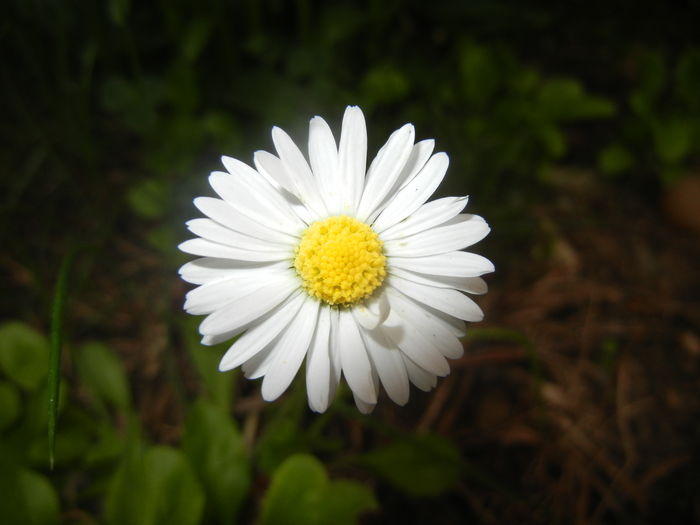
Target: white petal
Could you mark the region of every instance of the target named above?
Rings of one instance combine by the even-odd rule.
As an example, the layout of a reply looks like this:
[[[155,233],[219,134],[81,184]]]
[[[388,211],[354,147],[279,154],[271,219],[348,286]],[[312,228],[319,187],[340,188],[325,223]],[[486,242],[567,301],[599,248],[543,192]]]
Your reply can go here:
[[[359,412],[365,415],[369,414],[373,411],[376,406],[376,403],[372,404],[365,402],[360,398],[353,392],[353,397],[357,408]]]
[[[186,240],[177,247],[182,251],[194,255],[209,257],[232,259],[255,262],[268,262],[286,260],[290,259],[290,255],[289,251],[257,251],[235,248],[200,238]]]
[[[279,356],[283,349],[279,342],[282,336],[278,335],[275,339],[262,350],[241,365],[241,369],[247,379],[257,379],[267,374],[278,356]]]
[[[252,180],[260,176],[259,173],[245,163],[235,158],[227,156],[222,156],[221,160],[226,170],[230,173],[243,178]]]
[[[393,133],[386,144],[378,154],[368,171],[365,186],[357,213],[357,218],[364,222],[384,200],[394,185],[398,177],[401,173],[412,150],[414,137],[414,129],[411,124],[407,124]]]
[[[201,344],[208,346],[216,345],[225,342],[229,341],[234,338],[239,336],[248,330],[249,328],[254,327],[263,322],[270,316],[275,314],[276,311],[290,301],[296,299],[296,297],[303,293],[300,288],[291,294],[284,302],[271,310],[250,322],[239,326],[237,324],[233,329],[215,334],[203,335],[201,339]],[[436,312],[442,315],[445,315],[440,312]]]
[[[259,150],[254,153],[254,163],[257,170],[260,174],[264,176],[275,186],[283,189],[294,195],[296,190],[295,185],[290,175],[285,168],[281,160],[273,154],[263,150]]]
[[[263,285],[283,282],[289,280],[289,272],[285,269],[265,269],[261,271],[251,271],[249,276],[243,279],[235,278],[207,283],[187,292],[184,308],[188,313],[196,315],[209,314],[231,302],[251,293]]]
[[[474,215],[462,214],[451,219],[442,225],[407,237],[400,237],[384,242],[385,253],[392,256],[415,257],[445,253],[462,249],[472,245],[485,237],[491,229],[482,218]]]
[[[430,308],[418,303],[394,289],[390,289],[387,294],[392,304],[392,309],[396,307],[396,313],[403,318],[405,324],[410,324],[412,329],[419,333],[420,337],[440,352],[444,357],[455,358],[461,357],[463,350],[463,345],[457,338],[449,324],[437,316],[435,311]],[[423,364],[411,355],[413,360],[422,365]],[[435,370],[430,370],[436,374]]]
[[[376,369],[381,382],[389,397],[397,404],[402,406],[409,400],[409,385],[407,372],[399,349],[386,338],[380,330],[361,330],[372,364]]]
[[[232,331],[245,326],[267,313],[287,298],[294,290],[299,288],[299,281],[291,276],[283,283],[276,282],[264,285],[252,293],[228,304],[224,307],[211,314],[201,323],[199,328],[202,335],[212,335],[222,332]]]
[[[392,189],[388,192],[383,200],[367,218],[367,223],[372,224],[374,229],[374,223],[378,217],[383,211],[392,201],[398,192],[412,181],[421,170],[430,156],[434,147],[434,140],[428,139],[419,142],[413,145],[411,152]]]
[[[272,131],[272,138],[279,156],[295,189],[291,193],[295,196],[318,216],[323,216],[327,214],[326,208],[309,165],[299,149],[286,132],[275,126]]]
[[[262,397],[267,401],[273,401],[287,389],[294,378],[309,348],[317,321],[320,302],[307,298],[302,307],[287,329],[283,333],[279,343],[282,350],[265,376],[262,386]]]
[[[288,244],[281,244],[259,239],[237,232],[219,224],[208,218],[199,218],[188,221],[186,224],[189,230],[196,235],[214,242],[241,249],[259,251],[284,252],[288,253],[290,257],[293,255],[293,247]]]
[[[391,268],[391,274],[421,284],[442,288],[451,288],[477,295],[481,295],[486,293],[488,289],[487,283],[481,277],[456,277],[419,274],[396,267]]]
[[[390,285],[399,290],[404,294],[424,304],[453,316],[467,321],[476,322],[483,320],[483,313],[476,303],[467,296],[457,290],[442,288],[438,288],[416,283],[393,275],[390,279]]]
[[[427,306],[422,306],[432,317],[435,321],[443,326],[452,333],[455,337],[460,338],[464,337],[466,334],[466,322],[440,311]],[[460,355],[456,357],[451,357],[443,352],[444,355],[453,359],[460,357],[463,350],[460,350]]]
[[[277,157],[268,152],[260,150],[254,153],[254,160],[256,167],[260,174],[264,176],[277,188],[284,200],[292,211],[306,224],[310,224],[319,214],[310,210],[297,196],[298,192],[294,181],[289,171],[281,160]]]
[[[434,192],[443,179],[449,164],[449,157],[444,153],[438,153],[432,157],[418,174],[390,200],[387,206],[373,223],[373,230],[380,232],[398,223],[416,211]]]
[[[358,407],[359,412],[366,415],[371,413],[375,409],[376,405],[376,401],[373,403],[369,403],[360,398],[353,390],[353,396],[357,409]],[[379,392],[379,379],[375,369],[373,367],[371,371],[372,377],[373,385],[375,392]]]
[[[230,370],[239,366],[250,359],[269,344],[287,327],[297,314],[306,300],[305,294],[301,291],[293,294],[285,301],[272,310],[264,319],[258,320],[256,324],[245,332],[227,351],[220,362],[219,371]]]
[[[350,310],[339,310],[338,334],[336,340],[338,347],[342,369],[348,384],[354,394],[367,403],[376,404],[377,400],[377,393],[372,382],[372,368],[358,327]]]
[[[401,189],[411,182],[416,175],[421,171],[430,157],[434,149],[435,143],[434,139],[427,139],[415,143],[413,147],[410,155],[402,172],[397,179],[397,189]]]
[[[291,264],[287,261],[282,261],[267,263],[242,261],[230,259],[225,259],[209,257],[203,257],[189,262],[185,264],[179,269],[179,273],[182,279],[189,283],[199,285],[214,281],[251,276],[257,271],[289,268]]]
[[[338,171],[338,149],[331,130],[325,120],[318,116],[311,119],[309,126],[309,142],[308,147],[310,164],[328,211],[332,214],[340,212],[341,206],[340,192],[341,186]]]
[[[395,238],[403,237],[427,230],[436,226],[444,223],[458,214],[463,210],[467,203],[468,197],[446,197],[426,203],[422,206],[413,214],[397,224],[388,228],[381,233],[380,237],[384,242]]]
[[[254,182],[237,176],[220,172],[215,172],[210,175],[209,180],[212,187],[223,199],[249,218],[258,221],[267,227],[291,235],[298,235],[304,228],[304,224],[277,190],[270,185],[261,175],[256,172],[257,178]]]
[[[290,216],[296,221],[297,217],[293,212],[291,204],[285,198],[277,186],[270,181],[268,177],[262,175],[251,167],[237,159],[229,157],[223,156],[221,160],[229,173],[215,172],[211,175],[232,175],[229,177],[223,177],[221,180],[228,183],[228,186],[223,185],[219,188],[212,186],[226,201],[229,198],[235,198],[235,192],[232,196],[231,190],[236,190],[229,181],[234,180],[237,185],[242,185],[250,189],[253,194],[262,198],[266,201],[268,207],[276,208],[276,212]],[[226,192],[226,197],[219,192]],[[212,182],[212,176],[210,176],[210,185]]]
[[[217,345],[224,342],[229,341],[233,338],[241,334],[246,328],[246,327],[238,329],[227,332],[224,332],[213,335],[208,335],[202,336],[201,341],[200,341],[202,345],[209,346]]]
[[[340,336],[339,323],[339,310],[329,308],[330,312],[330,339],[331,343],[329,347],[330,373],[329,398],[332,400],[336,393],[340,381],[342,369],[340,349],[338,342]]]
[[[484,257],[473,253],[467,252],[458,251],[443,254],[421,257],[387,257],[387,261],[390,268],[395,267],[410,271],[428,275],[437,275],[457,277],[476,277],[494,271],[493,263]]]
[[[363,303],[359,304],[353,308],[353,312],[358,323],[365,329],[372,330],[385,321],[389,313],[389,304],[387,299],[383,293],[378,293],[368,299]]]
[[[331,321],[330,317],[331,309],[327,307],[321,307],[316,328],[306,361],[306,384],[309,407],[315,412],[323,414],[330,404],[330,354],[329,350]]]
[[[392,305],[388,323],[380,327],[384,335],[395,344],[409,357],[426,370],[441,377],[449,374],[449,365],[444,357],[428,338],[423,335],[415,326],[414,319],[404,313],[400,314],[395,309],[391,295],[389,299]],[[401,322],[391,322],[391,317],[398,317]]]
[[[354,214],[358,207],[363,190],[365,180],[367,149],[367,133],[364,115],[358,106],[348,106],[344,114],[338,150],[338,171],[343,192],[341,196],[341,212]]]
[[[410,380],[416,387],[423,391],[427,392],[436,386],[437,380],[437,376],[428,372],[416,364],[408,356],[401,354],[406,367],[407,373]]]
[[[208,197],[199,197],[194,200],[195,206],[203,213],[218,223],[231,229],[256,238],[278,243],[296,243],[297,237],[270,228],[242,214],[231,205],[220,199]]]

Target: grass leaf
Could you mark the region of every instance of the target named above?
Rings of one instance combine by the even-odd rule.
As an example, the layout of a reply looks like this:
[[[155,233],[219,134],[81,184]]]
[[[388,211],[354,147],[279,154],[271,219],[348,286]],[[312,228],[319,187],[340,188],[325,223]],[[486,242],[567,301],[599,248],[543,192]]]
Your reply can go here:
[[[55,440],[58,408],[60,377],[60,368],[63,333],[63,315],[69,270],[75,254],[72,249],[64,258],[57,279],[52,307],[49,368],[48,377],[48,427],[49,461],[51,469],[53,470],[55,449]]]

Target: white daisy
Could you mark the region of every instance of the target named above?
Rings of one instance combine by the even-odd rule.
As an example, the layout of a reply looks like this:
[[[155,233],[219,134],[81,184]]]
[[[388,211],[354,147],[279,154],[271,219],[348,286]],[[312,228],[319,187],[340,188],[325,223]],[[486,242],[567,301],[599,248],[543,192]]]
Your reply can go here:
[[[271,402],[287,389],[305,358],[309,408],[320,413],[329,407],[343,373],[360,411],[368,414],[377,403],[380,382],[390,399],[402,406],[409,398],[409,381],[425,392],[436,386],[437,377],[449,374],[448,359],[458,359],[464,351],[459,338],[465,335],[465,321],[480,321],[484,314],[464,292],[482,295],[488,288],[480,276],[494,270],[492,263],[481,255],[460,251],[487,236],[490,229],[482,217],[462,213],[468,197],[447,197],[425,203],[445,176],[449,160],[445,153],[433,154],[434,140],[414,141],[414,127],[408,123],[393,133],[366,171],[367,137],[363,112],[357,107],[346,108],[338,146],[327,123],[318,116],[310,121],[308,160],[285,132],[275,126],[271,133],[278,156],[261,150],[254,154],[255,169],[234,158],[222,157],[226,172],[213,172],[208,181],[221,198],[199,197],[193,203],[207,218],[192,219],[186,225],[198,237],[180,244],[180,250],[200,257],[179,269],[183,280],[199,286],[188,293],[184,308],[189,314],[207,315],[199,327],[206,346],[239,336],[221,359],[221,372],[241,366],[247,378],[262,378],[262,397]]]

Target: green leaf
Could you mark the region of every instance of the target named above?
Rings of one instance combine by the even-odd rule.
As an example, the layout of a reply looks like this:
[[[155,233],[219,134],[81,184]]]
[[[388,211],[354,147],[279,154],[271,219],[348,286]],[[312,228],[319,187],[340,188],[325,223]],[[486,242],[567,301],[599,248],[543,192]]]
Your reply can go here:
[[[492,52],[487,48],[470,43],[463,46],[460,55],[460,68],[463,93],[468,101],[477,105],[482,105],[489,101],[498,91],[501,81],[501,75]]]
[[[509,88],[517,95],[529,97],[531,93],[537,89],[541,81],[541,77],[537,70],[524,67],[519,67],[508,76],[507,80]]]
[[[241,436],[230,417],[221,408],[201,399],[192,406],[186,420],[182,448],[193,466],[204,488],[207,498],[207,514],[216,516],[218,523],[234,523],[247,494],[251,483],[249,460]]]
[[[327,520],[320,523],[333,523],[336,525],[349,525],[357,523],[358,517],[365,512],[377,509],[378,505],[371,490],[367,487],[355,481],[343,480],[337,480],[332,483],[325,492],[321,506],[321,513]]]
[[[211,36],[212,30],[211,18],[203,18],[199,17],[191,22],[181,41],[181,51],[183,59],[187,62],[194,62],[199,56],[205,47]]]
[[[21,406],[20,396],[18,390],[13,384],[4,381],[0,381],[0,430],[10,427],[18,418],[20,414]]]
[[[49,386],[45,381],[36,391],[31,392],[24,396],[24,400],[23,415],[21,423],[21,429],[27,438],[37,436],[45,431],[49,422],[50,412],[46,409],[47,405],[47,400],[50,396]],[[63,413],[67,405],[68,385],[64,378],[60,378],[59,389],[62,394],[58,400],[56,411],[57,416]]]
[[[230,116],[223,112],[209,112],[201,117],[201,124],[202,130],[206,132],[209,141],[214,141],[213,146],[223,150],[231,149],[232,145],[237,143],[242,142],[242,136],[237,124]]]
[[[148,219],[155,219],[163,216],[167,208],[168,198],[168,193],[166,184],[162,181],[151,178],[142,181],[130,188],[127,194],[127,200],[132,210],[141,217]]]
[[[131,0],[110,0],[108,4],[108,9],[110,17],[115,24],[115,25],[120,26],[124,25],[125,22],[130,10],[131,4]]]
[[[328,476],[322,463],[311,455],[299,454],[290,457],[274,472],[269,489],[262,502],[261,524],[284,523],[288,525],[302,524],[319,525],[330,523],[343,525],[357,523],[358,516],[364,512],[376,508],[376,503],[370,490],[356,482],[345,480],[330,483]]]
[[[271,483],[262,503],[262,512],[261,523],[268,524],[285,523],[289,525],[318,523],[321,499],[324,489],[329,482],[323,466],[315,457],[300,454],[289,457],[273,474]]]
[[[81,383],[89,393],[94,403],[106,402],[122,410],[128,409],[130,405],[130,398],[127,379],[121,362],[107,346],[97,342],[90,342],[83,345],[76,350],[74,357],[76,368],[80,377]]]
[[[72,249],[64,257],[60,266],[54,292],[51,315],[51,340],[48,373],[48,419],[47,423],[48,443],[48,457],[51,468],[53,468],[54,460],[55,437],[60,397],[60,370],[63,341],[63,318],[69,273],[75,253]]]
[[[11,321],[0,325],[0,368],[8,378],[24,390],[36,390],[40,385],[46,376],[49,362],[49,345],[45,337],[40,333],[24,323]]]
[[[541,123],[537,128],[537,132],[543,145],[545,146],[548,154],[555,158],[559,158],[565,154],[567,149],[566,139],[562,131],[555,125],[545,123]]]
[[[399,101],[405,98],[410,89],[409,81],[403,73],[395,67],[390,65],[376,67],[369,71],[362,81],[362,91],[364,96],[365,106],[372,107],[381,104],[385,104]]]
[[[102,421],[94,429],[95,434],[89,448],[85,452],[83,456],[85,464],[91,467],[100,464],[115,461],[124,450],[126,442],[125,436],[118,434],[112,423]]]
[[[672,118],[665,121],[657,122],[653,129],[656,151],[662,161],[667,164],[676,164],[684,160],[689,153],[692,145],[692,126],[688,121],[680,118]]]
[[[463,468],[463,462],[459,452],[453,443],[440,436],[428,434],[407,437],[396,441],[384,447],[376,449],[362,456],[360,461],[397,488],[411,495],[418,496],[430,496],[439,494],[452,488],[460,479]]]
[[[202,489],[191,467],[183,453],[176,449],[164,446],[153,446],[144,451],[134,450],[127,454],[115,474],[108,490],[105,513],[108,523],[115,524],[156,525],[167,523],[171,525],[192,525],[200,523],[203,514],[204,496]]]
[[[592,96],[586,93],[582,85],[576,80],[569,78],[552,78],[543,82],[539,95],[539,106],[544,113],[555,120],[568,120],[590,118],[597,118],[611,116],[615,111],[615,106],[609,100],[599,97]]]
[[[630,105],[637,115],[644,118],[653,118],[654,106],[666,83],[667,74],[665,60],[662,54],[657,51],[648,51],[641,54],[637,59],[637,68],[639,76],[639,82],[637,88],[630,93]]]
[[[45,477],[33,471],[6,464],[0,464],[0,514],[3,523],[29,525],[45,525],[58,524],[60,519],[59,512],[59,499],[53,487]]]
[[[58,430],[56,435],[55,450],[51,453],[56,465],[75,465],[79,463],[89,450],[93,444],[92,437],[89,427],[85,426],[70,425],[63,421],[61,426]],[[27,453],[27,459],[32,465],[41,466],[45,465],[46,458],[49,454],[49,444],[43,435],[37,435],[25,445]]]
[[[600,170],[606,174],[615,175],[623,172],[630,168],[634,161],[631,153],[621,145],[617,144],[612,144],[601,151],[598,157],[598,165]]]

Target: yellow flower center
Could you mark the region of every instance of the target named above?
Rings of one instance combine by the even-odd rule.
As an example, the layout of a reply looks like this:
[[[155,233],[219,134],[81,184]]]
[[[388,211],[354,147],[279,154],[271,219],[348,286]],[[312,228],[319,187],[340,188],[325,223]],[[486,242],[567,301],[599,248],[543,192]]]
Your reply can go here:
[[[295,253],[294,267],[303,281],[303,285],[308,294],[332,305],[349,306],[369,297],[382,283],[386,274],[386,258],[382,252],[382,243],[371,227],[353,218],[341,215],[314,222],[304,232]]]

